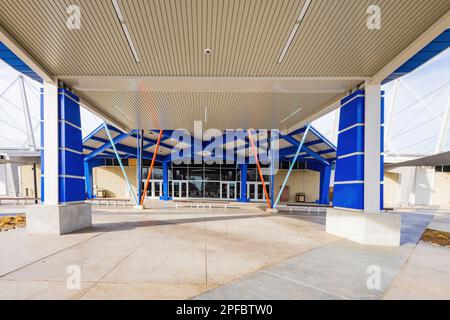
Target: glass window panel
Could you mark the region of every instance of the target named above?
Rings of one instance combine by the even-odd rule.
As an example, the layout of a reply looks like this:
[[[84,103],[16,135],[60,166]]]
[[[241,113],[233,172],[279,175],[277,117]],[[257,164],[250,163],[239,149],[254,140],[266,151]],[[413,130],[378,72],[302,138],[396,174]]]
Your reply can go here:
[[[154,190],[155,197],[160,197],[161,195],[161,190],[162,192],[161,187],[162,187],[160,182],[156,182],[155,180],[154,184],[154,188],[155,192]]]
[[[236,168],[226,168],[222,167],[221,173],[222,177],[222,181],[236,181]]]
[[[188,179],[191,180],[204,180],[204,169],[202,168],[190,168],[188,169],[189,175]]]
[[[153,169],[152,174],[152,179],[157,180],[162,180],[163,178],[163,172],[162,167],[156,167],[156,165]]]
[[[209,167],[205,168],[205,180],[210,181],[220,181],[220,168],[216,167]]]
[[[193,182],[189,182],[189,197],[192,198],[203,198],[204,196],[204,184],[203,182],[195,181],[191,181]]]
[[[257,181],[257,173],[255,168],[250,168],[252,169],[247,169],[247,181]]]
[[[281,169],[285,169],[285,170],[289,169],[290,165],[290,162],[285,162],[287,161],[281,163]]]
[[[187,168],[173,168],[173,180],[187,180]]]
[[[220,198],[220,182],[206,182],[205,185],[205,197],[208,198]]]
[[[183,182],[179,184],[181,184],[181,196],[184,198],[188,197],[187,196],[187,192],[188,184],[187,182]]]
[[[146,179],[148,174],[149,168],[147,167],[143,167],[142,170],[142,178],[145,179]]]
[[[229,187],[229,198],[232,199],[236,199],[236,184],[234,183],[230,183],[228,189]]]

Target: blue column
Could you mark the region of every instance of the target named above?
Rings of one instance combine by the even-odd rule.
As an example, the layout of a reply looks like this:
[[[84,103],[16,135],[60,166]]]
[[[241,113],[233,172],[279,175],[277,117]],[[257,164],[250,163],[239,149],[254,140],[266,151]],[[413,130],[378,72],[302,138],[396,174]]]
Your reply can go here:
[[[92,159],[90,160],[84,161],[84,166],[85,186],[86,198],[89,199],[93,199],[95,195],[94,196],[93,183],[93,168],[98,167],[104,165],[104,160],[102,159]]]
[[[320,174],[319,199],[317,201],[318,204],[328,205],[330,203],[329,196],[329,192],[331,176],[332,166],[330,165],[326,165],[322,163],[314,162],[310,162],[312,163],[308,163],[308,170],[318,171]]]
[[[240,186],[241,184],[240,191],[240,198],[236,201],[241,202],[249,202],[248,196],[247,193],[247,164],[240,164],[239,166],[241,171],[241,175]]]
[[[93,172],[92,167],[90,161],[84,161],[84,170],[85,178],[86,198],[88,199],[92,199],[94,198],[93,189]]]
[[[275,167],[276,163],[275,154],[275,150],[273,145],[272,136],[272,132],[271,130],[269,135],[270,155],[270,173],[269,182],[270,188],[269,192],[271,208],[273,209],[274,208],[275,200],[274,196],[275,194],[274,190],[275,178]]]
[[[137,195],[139,200],[139,202],[142,197],[142,161],[143,135],[143,131],[139,130],[137,132],[137,138],[136,142],[137,144],[136,167],[137,173],[136,171],[137,182],[136,180],[137,191]]]
[[[170,163],[168,162],[163,162],[163,196],[159,198],[162,200],[167,201],[171,200],[171,199],[169,195],[169,167]]]
[[[322,167],[320,171],[320,189],[319,204],[328,205],[330,202],[329,195],[332,166],[330,165],[322,165]]]
[[[81,123],[79,99],[76,95],[65,89],[59,89],[59,101],[60,105],[59,114],[59,125],[60,131],[59,138],[60,144],[59,167],[59,172],[60,176],[59,181],[60,186],[59,191],[60,199],[60,203],[64,203],[84,201],[86,197],[85,190],[83,155]]]
[[[384,208],[384,144],[385,142],[384,137],[385,127],[384,129],[385,119],[385,114],[384,116],[385,108],[385,101],[384,96],[385,92],[383,90],[381,93],[382,98],[381,99],[381,145],[380,156],[381,154],[380,163],[380,179],[381,183],[380,188],[380,209],[383,210]]]
[[[365,114],[365,94],[364,90],[358,90],[341,101],[337,155],[335,174],[333,205],[338,208],[348,209],[360,211],[364,211],[364,136]],[[383,137],[383,130],[382,126],[384,115],[384,98],[382,93],[381,103],[382,117],[380,120],[380,134]],[[382,140],[380,154],[380,160],[382,164],[383,139]],[[382,191],[383,185],[381,184],[380,204],[382,208]],[[380,166],[383,171],[383,165]],[[382,171],[380,176],[383,177]]]
[[[40,152],[41,166],[41,203],[45,203],[44,196],[44,179],[45,171],[44,173],[45,168],[44,161],[44,90],[45,89],[41,88],[40,95],[40,144],[41,148]]]
[[[79,99],[76,95],[66,89],[60,88],[58,91],[58,95],[59,143],[59,203],[63,204],[66,203],[80,202],[86,200],[85,181],[85,173],[82,140],[81,123]],[[44,107],[43,91],[41,91],[41,145],[44,149],[41,152],[41,168],[43,176],[42,183],[45,178],[45,170],[44,157],[45,148],[43,139],[44,135],[43,114]],[[42,189],[42,199],[45,204],[45,193]]]

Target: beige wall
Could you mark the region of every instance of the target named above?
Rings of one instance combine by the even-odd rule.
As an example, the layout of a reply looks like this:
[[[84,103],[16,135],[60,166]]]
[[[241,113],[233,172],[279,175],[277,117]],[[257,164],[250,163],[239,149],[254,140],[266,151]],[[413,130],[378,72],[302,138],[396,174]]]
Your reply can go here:
[[[289,202],[295,202],[295,193],[305,193],[307,202],[314,202],[319,199],[320,189],[320,173],[316,171],[304,170],[293,170],[287,184],[289,187]],[[277,196],[288,171],[289,170],[279,170],[275,178],[275,192],[276,196]]]
[[[118,166],[104,166],[102,167],[98,167],[93,169],[93,177],[94,195],[97,189],[101,189],[106,190],[106,197],[115,198],[129,198],[129,194],[127,184],[120,167]],[[132,186],[133,192],[137,193],[136,192],[136,166],[129,166],[124,168],[129,180]]]
[[[25,166],[20,166],[20,173],[21,177],[20,182],[20,192],[21,196],[27,196],[27,188],[28,190],[28,196],[31,197],[35,197],[34,183],[33,166],[31,165],[27,165]],[[36,164],[37,172],[37,194],[39,198],[41,194],[41,175],[40,164]]]
[[[412,191],[411,190],[411,186],[407,184],[408,175],[415,174],[415,171],[411,172],[407,172],[401,176],[397,173],[385,172],[384,197],[384,203],[386,207],[396,207],[401,205],[400,198],[400,193],[402,192],[410,194],[412,192],[412,197],[414,192],[418,193],[417,185],[422,183],[417,180],[417,175],[412,177]],[[432,185],[428,186],[432,195],[431,205],[447,207],[450,207],[450,173],[440,172],[432,172],[433,178],[431,181]],[[415,194],[415,201],[413,196],[411,203],[417,203],[417,194]],[[401,182],[402,176],[405,181]],[[424,192],[420,188],[419,192]]]
[[[450,173],[444,172],[435,172],[434,183],[433,205],[437,205],[449,207],[450,205]]]
[[[385,172],[384,179],[384,203],[385,207],[396,206],[398,205],[400,198],[400,193],[399,195],[400,189],[399,183],[400,181],[400,175],[397,173]]]
[[[128,198],[127,186],[120,167],[112,166],[93,168],[94,191],[98,189],[103,189],[107,191],[106,197],[122,198]],[[315,171],[305,170],[297,170],[293,171],[287,184],[289,187],[289,202],[295,202],[295,193],[306,193],[306,202],[313,202],[319,199],[320,177],[320,173]],[[288,170],[279,170],[279,171],[275,178],[275,190],[277,195]],[[126,171],[133,188],[134,192],[136,192],[136,167],[132,166],[130,167],[126,167]]]

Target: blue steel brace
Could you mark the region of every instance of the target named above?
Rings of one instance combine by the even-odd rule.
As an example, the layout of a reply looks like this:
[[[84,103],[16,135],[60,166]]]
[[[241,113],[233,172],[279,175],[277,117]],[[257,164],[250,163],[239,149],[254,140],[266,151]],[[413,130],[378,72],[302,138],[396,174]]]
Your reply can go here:
[[[288,172],[285,178],[279,193],[276,201],[273,207],[275,210],[280,200],[282,194],[289,178],[295,164],[301,151],[306,140],[306,138],[311,127],[311,124],[308,124],[306,129],[304,133],[300,144],[299,145],[295,155],[290,165],[289,171]]]
[[[138,199],[137,201],[136,195],[133,191],[127,175],[121,160],[120,155],[119,155],[112,137],[108,128],[107,124],[104,121],[104,127],[110,141],[115,154],[121,168],[123,174],[127,183],[130,194],[132,195],[135,202],[136,206],[139,206]]]

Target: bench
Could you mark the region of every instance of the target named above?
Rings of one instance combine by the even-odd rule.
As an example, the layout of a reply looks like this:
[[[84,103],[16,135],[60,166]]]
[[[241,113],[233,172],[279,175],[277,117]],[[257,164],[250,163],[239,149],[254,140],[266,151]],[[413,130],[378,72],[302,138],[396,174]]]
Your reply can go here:
[[[276,208],[280,211],[286,212],[287,210],[289,213],[298,212],[304,212],[308,214],[308,215],[317,214],[326,214],[326,210],[329,206],[305,206],[307,205],[299,206],[292,206],[288,205],[286,206],[280,206]]]
[[[221,203],[219,202],[215,203],[199,201],[195,203],[191,202],[175,202],[175,207],[176,209],[181,208],[194,208],[201,209],[199,208],[207,209],[220,208],[224,208],[225,210],[230,209],[238,209],[241,207],[234,205],[232,205],[228,203]]]
[[[91,204],[96,205],[103,205],[110,206],[110,205],[114,206],[118,206],[119,202],[121,205],[125,207],[126,206],[131,205],[130,199],[126,198],[96,198],[90,200]]]
[[[29,197],[0,197],[0,206],[2,203],[2,201],[11,201],[15,202],[16,205],[20,204],[22,201],[22,204],[27,205],[28,203],[28,201],[32,201],[34,205],[36,199],[38,203],[40,203],[40,199],[39,198]]]

